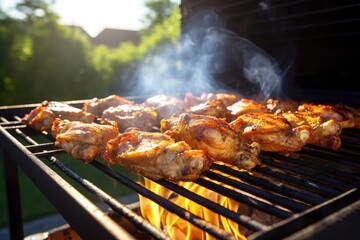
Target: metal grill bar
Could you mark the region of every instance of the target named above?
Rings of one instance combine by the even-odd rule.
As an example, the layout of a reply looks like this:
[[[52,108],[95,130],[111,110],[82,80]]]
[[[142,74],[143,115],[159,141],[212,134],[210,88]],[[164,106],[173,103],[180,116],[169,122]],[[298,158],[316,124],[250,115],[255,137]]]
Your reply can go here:
[[[218,239],[234,239],[234,236],[227,232],[200,218],[197,216],[182,208],[162,197],[156,194],[136,183],[132,181],[126,177],[107,167],[97,161],[93,161],[89,164],[106,173],[110,176],[118,181],[123,184],[127,186],[141,195],[155,202],[169,211],[174,213],[185,220],[202,229]]]
[[[285,171],[294,173],[299,175],[308,177],[311,179],[316,179],[323,182],[327,183],[333,187],[339,190],[344,191],[352,187],[355,187],[354,184],[348,183],[351,185],[348,185],[344,184],[344,182],[338,179],[330,177],[323,172],[321,173],[315,171],[314,170],[304,166],[301,167],[297,166],[293,166],[284,164],[284,162],[280,163],[275,162],[269,157],[262,157],[262,162],[267,165],[270,166],[285,170]]]
[[[325,158],[333,161],[339,164],[349,166],[360,169],[360,163],[357,158],[359,157],[357,156],[352,156],[347,152],[343,149],[342,149],[337,152],[322,148],[314,146],[308,146],[303,149],[302,154],[304,157],[309,158],[317,157],[321,159]],[[344,155],[345,152],[348,155]]]
[[[279,239],[283,239],[306,226],[308,226],[322,219],[323,216],[327,216],[348,205],[355,201],[358,201],[360,196],[360,189],[351,189],[341,195],[316,206],[300,214],[299,217],[295,218],[288,222],[284,222],[280,223],[269,231],[258,232],[252,235],[247,239],[251,240],[258,240]],[[304,219],[305,214],[309,218]],[[341,233],[342,236],[347,233]]]
[[[344,166],[350,167],[345,164],[340,168],[336,158],[332,159],[327,158],[327,155],[324,156],[324,158],[320,158],[317,156],[312,156],[302,152],[299,152],[299,159],[288,157],[282,156],[278,154],[274,153],[268,153],[274,158],[281,159],[285,159],[290,164],[297,165],[302,167],[312,169],[313,172],[317,172],[323,174],[325,174],[330,177],[341,179],[343,183],[342,186],[348,189],[347,183],[351,183],[355,180],[360,181],[360,176],[356,175],[349,176],[349,172],[358,172],[354,171],[347,170]]]
[[[254,170],[254,171],[259,173],[265,176],[265,175],[279,179],[287,183],[294,185],[298,187],[304,187],[310,191],[315,193],[321,196],[330,197],[338,196],[342,192],[332,189],[331,187],[324,185],[320,183],[313,182],[306,179],[301,178],[285,174],[281,172],[277,171],[273,171],[267,167],[260,167]],[[290,192],[295,192],[296,197],[295,195],[294,197],[298,199],[304,199],[302,192],[290,190]],[[286,191],[282,194],[290,195],[287,188],[284,190],[281,186],[282,192]],[[308,199],[308,196],[304,198]]]
[[[188,190],[173,183],[164,180],[160,180],[155,182],[187,198],[192,200],[197,203],[208,208],[209,209],[226,217],[251,230],[257,231],[260,230],[264,230],[269,228],[257,222],[246,216],[231,211],[211,201],[204,197],[202,197]]]
[[[272,201],[271,202],[296,212],[300,212],[305,210],[309,208],[310,206],[304,204],[299,202],[296,202],[287,198],[272,193],[256,187],[257,186],[248,185],[241,182],[236,181],[221,175],[211,172],[207,172],[202,175],[221,182],[231,186],[235,189],[239,189],[259,197],[267,200]]]
[[[66,166],[60,161],[54,157],[50,157],[49,161],[64,173],[69,176],[89,191],[99,198],[110,207],[115,212],[124,217],[141,229],[147,232],[148,234],[156,239],[170,239],[162,232],[156,228],[143,218],[138,215],[128,208],[106,193],[89,181],[85,179],[75,172]]]
[[[200,178],[200,179],[196,180],[195,182],[202,186],[210,189],[232,199],[235,199],[248,205],[280,218],[283,219],[291,217],[293,214],[290,212],[276,207],[270,204],[239,193],[231,190],[231,189],[221,186],[209,181]]]
[[[219,170],[232,176],[235,176],[239,178],[252,184],[257,185],[265,189],[275,192],[298,199],[301,201],[315,205],[325,201],[325,199],[318,196],[314,196],[313,194],[303,194],[303,192],[298,191],[294,189],[283,186],[284,185],[279,186],[275,184],[265,180],[259,181],[259,177],[257,177],[253,176],[246,172],[242,172],[236,171],[230,168],[227,168],[223,166],[217,164],[213,164],[213,168]],[[258,169],[254,169],[255,172]]]

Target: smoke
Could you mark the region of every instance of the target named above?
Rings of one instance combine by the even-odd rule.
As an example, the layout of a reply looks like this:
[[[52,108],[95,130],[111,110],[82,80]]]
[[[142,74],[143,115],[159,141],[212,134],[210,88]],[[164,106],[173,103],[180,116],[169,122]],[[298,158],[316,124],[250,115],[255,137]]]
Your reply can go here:
[[[141,62],[133,75],[133,81],[135,85],[132,90],[131,94],[136,95],[154,95],[158,94],[181,95],[187,92],[192,92],[196,94],[207,92],[235,91],[245,96],[256,96],[257,100],[264,100],[270,96],[278,94],[281,83],[281,72],[276,61],[263,50],[247,39],[243,38],[228,30],[226,30],[225,25],[218,15],[212,11],[206,11],[198,14],[184,24],[183,29],[184,30],[179,41],[180,45],[170,45],[162,46],[150,54]]]

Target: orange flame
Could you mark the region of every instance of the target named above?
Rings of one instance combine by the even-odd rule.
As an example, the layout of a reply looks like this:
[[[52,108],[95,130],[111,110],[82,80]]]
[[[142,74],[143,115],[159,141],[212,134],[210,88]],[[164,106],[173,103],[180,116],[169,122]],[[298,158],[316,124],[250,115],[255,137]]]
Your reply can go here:
[[[172,239],[205,239],[210,240],[215,239],[214,237],[193,225],[187,221],[168,211],[152,201],[139,195],[140,205],[142,216],[159,229],[165,232]],[[150,180],[145,179],[144,186],[153,192],[171,201],[175,204],[185,209],[194,214],[234,235],[238,239],[246,240],[246,237],[240,233],[238,224],[196,203],[173,192]],[[239,208],[239,203],[235,201],[203,187],[192,182],[180,182],[179,185],[208,199],[218,204],[235,212],[237,212]]]

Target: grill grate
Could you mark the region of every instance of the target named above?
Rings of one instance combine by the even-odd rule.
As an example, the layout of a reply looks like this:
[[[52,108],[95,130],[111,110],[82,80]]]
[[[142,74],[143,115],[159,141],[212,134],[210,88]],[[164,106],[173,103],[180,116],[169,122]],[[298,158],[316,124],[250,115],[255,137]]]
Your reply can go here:
[[[251,232],[250,238],[256,239],[281,233],[282,237],[293,232],[280,230],[287,226],[295,232],[354,202],[359,200],[360,154],[356,149],[360,146],[360,135],[358,129],[351,130],[345,129],[343,135],[343,147],[338,151],[333,151],[313,146],[308,146],[294,157],[288,157],[273,153],[261,153],[262,165],[249,172],[237,170],[224,165],[213,164],[210,171],[204,173],[195,183],[239,202],[259,211],[279,219],[279,223],[275,225],[269,225],[244,214],[232,211],[217,204],[198,194],[178,185],[165,180],[155,181],[160,185],[229,219],[234,221]],[[69,223],[82,237],[107,236],[111,237],[126,236],[127,232],[87,199],[63,176],[59,176],[43,163],[47,161],[65,175],[76,181],[80,186],[103,202],[114,212],[128,220],[151,237],[155,239],[167,239],[167,236],[125,205],[112,197],[103,190],[65,164],[60,158],[64,151],[55,147],[53,138],[45,132],[37,132],[22,124],[19,120],[22,113],[28,111],[28,106],[10,108],[8,107],[0,109],[1,120],[0,125],[1,134],[0,138],[6,158],[6,162],[16,162],[34,182],[37,187],[44,193]],[[232,235],[153,192],[99,161],[95,160],[85,167],[92,167],[112,178],[141,195],[157,203],[164,208],[207,232],[218,239],[232,239]],[[39,143],[34,139],[42,137],[47,140],[43,143]],[[9,224],[19,224],[19,219]],[[88,222],[94,225],[88,228]]]

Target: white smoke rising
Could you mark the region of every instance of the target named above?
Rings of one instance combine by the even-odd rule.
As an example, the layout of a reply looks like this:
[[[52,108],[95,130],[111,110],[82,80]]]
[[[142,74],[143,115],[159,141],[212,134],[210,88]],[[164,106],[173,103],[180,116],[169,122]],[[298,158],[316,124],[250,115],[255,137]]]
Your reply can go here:
[[[184,26],[184,30],[181,36],[179,46],[169,45],[161,47],[147,56],[138,67],[134,75],[133,79],[136,83],[131,95],[153,95],[160,94],[177,95],[181,96],[187,92],[192,92],[195,94],[206,92],[235,91],[246,96],[257,96],[257,100],[263,100],[278,92],[281,84],[281,75],[276,61],[263,50],[247,39],[238,36],[234,33],[225,29],[223,22],[215,12],[203,12],[198,14],[188,21]]]

